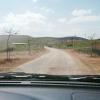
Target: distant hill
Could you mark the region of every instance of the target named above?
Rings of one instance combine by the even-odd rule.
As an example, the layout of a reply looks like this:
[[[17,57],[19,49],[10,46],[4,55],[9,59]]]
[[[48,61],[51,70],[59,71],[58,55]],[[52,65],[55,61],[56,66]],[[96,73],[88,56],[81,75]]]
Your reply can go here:
[[[25,35],[12,35],[10,38],[10,42],[24,42],[29,39],[28,38],[28,37],[32,38],[32,37]],[[5,41],[7,41],[8,35],[0,35],[0,42]]]
[[[45,43],[48,44],[46,43],[53,44],[58,43],[64,41],[62,40],[67,40],[65,41],[70,40],[88,40],[86,38],[78,37],[63,37],[59,38],[53,37],[40,37],[38,38],[33,38],[34,43],[35,42],[41,43]]]
[[[10,45],[12,43],[21,43],[19,42],[23,43],[28,41],[28,37],[30,36],[22,35],[14,35],[10,37],[10,42],[9,40]],[[0,50],[4,50],[6,48],[8,35],[0,35]],[[31,38],[32,38],[32,37],[31,36]]]
[[[87,40],[85,38],[79,37],[63,37],[59,38],[51,37],[36,37],[38,38],[34,37],[33,37],[25,35],[15,35],[11,36],[11,37],[9,42],[11,46],[13,42],[14,43],[24,43],[28,42],[28,39],[32,40],[31,41],[31,45],[32,43],[33,48],[42,47],[44,47],[44,45],[55,47],[62,46],[62,41],[65,40],[73,40],[71,39],[78,40]],[[0,50],[4,50],[6,47],[8,35],[0,35]]]
[[[72,36],[68,37],[64,37],[58,39],[65,40],[86,40],[88,39],[81,37]]]
[[[26,42],[29,38],[32,39],[33,39],[33,41],[47,42],[57,42],[61,40],[73,40],[71,39],[78,40],[87,40],[85,38],[79,37],[63,37],[59,38],[51,37],[41,37],[35,38],[30,36],[24,35],[13,35],[12,37],[11,35],[10,42]],[[9,35],[0,35],[0,42],[4,41],[3,42],[5,41],[6,43],[8,36]]]

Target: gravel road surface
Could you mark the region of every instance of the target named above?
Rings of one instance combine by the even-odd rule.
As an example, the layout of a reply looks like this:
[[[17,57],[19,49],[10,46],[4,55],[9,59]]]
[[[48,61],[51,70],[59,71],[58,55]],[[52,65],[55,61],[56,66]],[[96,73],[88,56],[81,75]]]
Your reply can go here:
[[[69,52],[66,52],[63,50],[52,48],[47,47],[45,48],[49,51],[47,53],[34,60],[19,66],[15,69],[12,71],[17,72],[35,73],[47,74],[62,75],[60,74],[65,75],[74,75],[79,74],[77,75],[84,74],[82,75],[86,74],[90,74],[93,73],[93,72],[89,66],[88,66],[79,59],[77,57],[73,57]]]

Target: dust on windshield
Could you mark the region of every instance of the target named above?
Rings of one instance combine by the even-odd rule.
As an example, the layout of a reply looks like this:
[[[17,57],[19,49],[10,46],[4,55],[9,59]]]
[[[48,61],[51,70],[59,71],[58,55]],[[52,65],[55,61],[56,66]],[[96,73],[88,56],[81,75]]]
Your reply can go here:
[[[80,0],[74,1],[76,0],[14,0],[6,1],[8,0],[3,0],[1,1],[0,2],[0,72],[18,72],[33,73],[37,73],[55,75],[100,75],[100,9],[100,1],[92,0],[83,0],[85,1]]]

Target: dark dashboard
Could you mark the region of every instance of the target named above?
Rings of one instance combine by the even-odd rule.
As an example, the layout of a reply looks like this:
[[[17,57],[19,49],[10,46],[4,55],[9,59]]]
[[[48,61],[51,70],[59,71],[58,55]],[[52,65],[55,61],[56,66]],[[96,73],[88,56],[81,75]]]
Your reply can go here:
[[[58,86],[60,85],[56,86],[47,86],[40,84],[42,85],[36,86],[37,85],[27,86],[29,85],[24,86],[20,85],[22,86],[18,85],[20,86],[8,86],[4,85],[6,86],[1,86],[0,89],[0,100],[100,100],[100,88],[90,87],[83,87],[73,86],[75,87],[71,86]]]
[[[0,100],[100,100],[100,76],[64,76],[46,75],[35,74],[17,73],[2,73],[4,74],[0,74]]]

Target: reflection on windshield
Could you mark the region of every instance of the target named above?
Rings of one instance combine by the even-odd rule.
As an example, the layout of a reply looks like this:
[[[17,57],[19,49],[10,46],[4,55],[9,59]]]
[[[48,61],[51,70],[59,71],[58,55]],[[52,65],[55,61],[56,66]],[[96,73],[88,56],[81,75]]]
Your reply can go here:
[[[39,74],[62,75],[99,75],[100,73],[100,36],[99,31],[100,33],[99,26],[100,17],[99,14],[99,6],[100,2],[98,1],[93,0],[92,2],[89,0],[84,0],[84,4],[80,1],[76,1],[56,0],[55,1],[51,0],[28,0],[23,0],[17,1],[19,0],[15,0],[12,2],[7,1],[3,0],[5,1],[0,1],[0,6],[1,10],[0,17],[0,72],[16,72],[35,73]],[[87,5],[88,7],[85,6]]]

